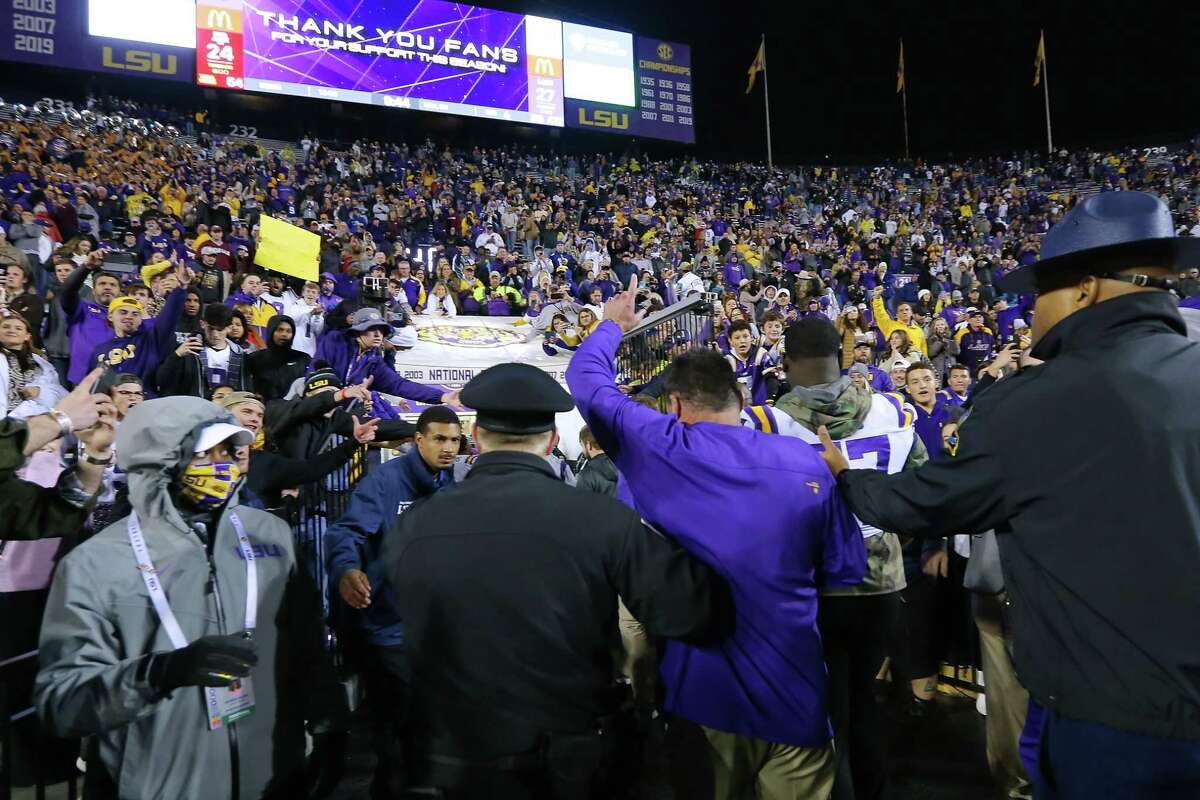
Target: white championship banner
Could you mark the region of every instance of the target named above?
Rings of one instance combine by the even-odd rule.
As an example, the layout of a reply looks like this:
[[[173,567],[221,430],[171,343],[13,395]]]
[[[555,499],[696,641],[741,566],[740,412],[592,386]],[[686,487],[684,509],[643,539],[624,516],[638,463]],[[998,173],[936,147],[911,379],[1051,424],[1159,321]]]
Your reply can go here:
[[[527,363],[543,370],[566,388],[565,373],[570,360],[570,351],[550,357],[542,350],[543,336],[535,332],[529,322],[517,317],[477,317],[463,316],[447,319],[436,319],[417,314],[413,319],[419,339],[413,348],[395,352],[395,371],[405,379],[424,384],[436,384],[451,389],[460,389],[476,375],[494,364],[510,362]],[[557,425],[561,440],[559,448],[568,458],[576,459],[580,452],[578,434],[584,423],[578,411],[557,414]],[[468,428],[475,416],[469,411],[459,414]],[[416,413],[402,415],[415,421]],[[420,404],[409,403],[416,411]]]
[[[436,319],[418,315],[413,318],[419,341],[412,349],[395,352],[395,371],[410,381],[426,384],[437,384],[453,389],[461,388],[478,373],[497,363],[518,362],[530,364],[543,370],[565,386],[565,372],[570,359],[569,352],[549,357],[542,349],[543,337],[520,317],[471,317],[463,316],[447,319]]]

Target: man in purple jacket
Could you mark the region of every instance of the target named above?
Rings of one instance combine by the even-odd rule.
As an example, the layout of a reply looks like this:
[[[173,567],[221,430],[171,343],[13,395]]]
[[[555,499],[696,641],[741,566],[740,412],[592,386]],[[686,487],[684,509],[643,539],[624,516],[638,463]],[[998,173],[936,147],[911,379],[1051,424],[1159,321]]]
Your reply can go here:
[[[736,291],[743,280],[748,278],[746,267],[740,261],[739,255],[736,250],[731,250],[723,270],[726,284],[730,289]]]
[[[736,607],[735,633],[719,645],[704,647],[668,641],[661,666],[667,711],[702,725],[711,748],[717,800],[740,797],[755,786],[766,796],[828,797],[833,778],[831,734],[826,701],[826,673],[816,621],[818,587],[857,585],[866,573],[866,550],[856,521],[837,498],[832,482],[811,448],[798,440],[761,433],[740,427],[741,395],[731,369],[718,352],[694,351],[676,358],[665,384],[672,414],[663,415],[629,399],[615,386],[613,361],[623,334],[640,319],[634,310],[635,283],[605,305],[605,321],[582,343],[567,371],[567,382],[582,415],[625,479],[639,514],[719,572],[731,585]]]
[[[392,333],[392,327],[384,318],[378,309],[367,307],[355,312],[348,327],[342,332],[332,332],[321,338],[308,371],[313,371],[323,362],[331,368],[346,385],[355,385],[373,376],[373,390],[431,405],[458,405],[458,391],[448,391],[441,387],[419,384],[401,377],[386,362],[380,349],[384,339]]]
[[[68,380],[73,385],[78,383],[94,366],[91,360],[92,353],[98,345],[112,337],[113,331],[108,322],[108,304],[122,293],[120,279],[114,275],[101,272],[103,254],[97,251],[85,264],[75,269],[64,283],[59,300],[67,322],[70,345],[70,357]],[[79,294],[89,274],[93,275],[92,300],[83,299]]]

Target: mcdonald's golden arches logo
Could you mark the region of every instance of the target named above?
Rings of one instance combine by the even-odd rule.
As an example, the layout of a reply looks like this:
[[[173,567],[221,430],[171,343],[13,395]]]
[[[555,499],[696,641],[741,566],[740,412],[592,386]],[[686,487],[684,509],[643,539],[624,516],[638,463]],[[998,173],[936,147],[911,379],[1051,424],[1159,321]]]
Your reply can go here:
[[[240,11],[222,7],[218,5],[197,4],[197,28],[232,33],[242,33],[242,15]]]

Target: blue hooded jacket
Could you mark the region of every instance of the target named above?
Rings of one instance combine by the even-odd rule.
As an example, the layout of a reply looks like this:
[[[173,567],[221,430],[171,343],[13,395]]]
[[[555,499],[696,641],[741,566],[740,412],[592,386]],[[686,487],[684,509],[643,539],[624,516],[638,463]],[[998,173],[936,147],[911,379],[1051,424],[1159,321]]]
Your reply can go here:
[[[371,645],[398,646],[404,644],[404,629],[385,579],[383,562],[379,559],[384,536],[391,530],[396,519],[415,502],[453,483],[453,470],[430,471],[414,446],[406,455],[387,462],[369,472],[355,489],[346,513],[324,533],[331,593],[335,593],[343,575],[349,570],[358,569],[367,574],[371,587],[372,600],[367,609],[350,611]]]

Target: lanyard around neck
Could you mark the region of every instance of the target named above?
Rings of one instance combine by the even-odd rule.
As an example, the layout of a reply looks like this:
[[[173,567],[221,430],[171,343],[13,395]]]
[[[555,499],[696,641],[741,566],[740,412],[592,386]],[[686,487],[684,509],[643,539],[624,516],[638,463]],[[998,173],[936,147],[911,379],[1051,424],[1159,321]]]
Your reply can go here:
[[[187,646],[188,642],[170,605],[149,553],[136,512],[130,514],[128,522],[128,536],[140,572],[155,610],[174,648],[179,649]],[[239,547],[246,563],[246,603],[244,621],[244,630],[253,631],[256,626],[257,606],[257,572],[254,552],[239,517],[231,511],[230,520],[236,531]],[[216,535],[215,529],[211,535]]]

